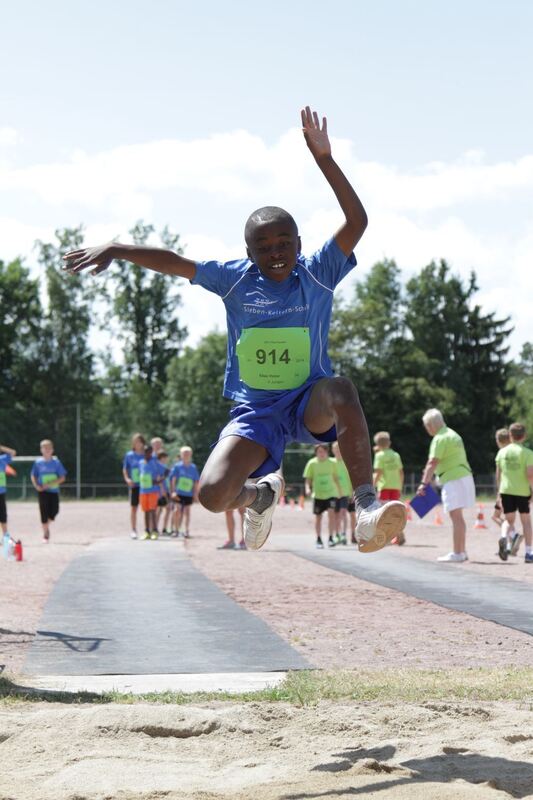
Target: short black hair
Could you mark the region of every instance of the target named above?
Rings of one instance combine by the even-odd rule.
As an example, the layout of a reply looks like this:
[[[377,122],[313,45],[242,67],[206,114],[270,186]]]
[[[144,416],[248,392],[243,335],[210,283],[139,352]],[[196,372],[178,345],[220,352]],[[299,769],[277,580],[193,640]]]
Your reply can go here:
[[[267,206],[255,210],[249,217],[246,223],[244,233],[246,245],[250,245],[256,229],[260,226],[265,224],[280,223],[285,223],[294,229],[295,234],[298,235],[298,229],[295,221],[291,214],[279,207],[271,206]]]

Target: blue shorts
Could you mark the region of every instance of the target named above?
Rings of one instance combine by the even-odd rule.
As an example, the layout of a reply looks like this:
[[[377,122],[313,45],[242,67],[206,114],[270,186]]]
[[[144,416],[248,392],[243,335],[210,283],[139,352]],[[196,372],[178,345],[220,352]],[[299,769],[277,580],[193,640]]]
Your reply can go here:
[[[259,468],[249,476],[254,478],[263,476],[278,469],[281,465],[286,446],[292,442],[315,444],[335,441],[337,437],[335,426],[323,433],[316,435],[309,431],[304,424],[304,414],[310,395],[315,383],[311,383],[283,393],[276,402],[237,405],[230,410],[230,421],[220,433],[219,440],[228,436],[234,435],[249,439],[264,446],[269,454]]]

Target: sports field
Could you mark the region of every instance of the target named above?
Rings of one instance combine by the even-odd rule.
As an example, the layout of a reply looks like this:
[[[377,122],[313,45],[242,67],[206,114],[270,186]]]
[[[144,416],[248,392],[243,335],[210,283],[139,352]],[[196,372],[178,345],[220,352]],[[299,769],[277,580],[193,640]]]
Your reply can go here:
[[[314,550],[310,510],[277,509],[273,535],[262,552],[218,551],[225,536],[222,518],[195,507],[193,537],[189,540],[130,541],[125,503],[103,503],[64,503],[49,546],[40,541],[35,504],[12,504],[12,532],[24,540],[25,562],[1,562],[2,595],[0,661],[5,666],[0,714],[2,761],[10,766],[0,781],[0,798],[211,798],[439,798],[533,797],[533,669],[533,647],[527,613],[533,574],[520,556],[503,563],[496,557],[496,530],[473,530],[474,514],[470,516],[467,565],[435,565],[435,557],[449,549],[449,527],[409,522],[406,546],[367,557],[343,546],[324,552]],[[245,693],[255,673],[295,663],[297,668],[285,678],[272,671],[272,688],[241,695],[168,691],[175,673],[201,672],[204,688],[216,689],[221,672]],[[124,674],[155,672],[156,663],[165,665],[154,684],[162,693],[137,696],[110,691],[112,685],[124,687]],[[113,671],[117,678],[106,678],[106,694],[57,692],[74,680],[91,689],[91,676]],[[56,690],[32,695],[32,685]]]

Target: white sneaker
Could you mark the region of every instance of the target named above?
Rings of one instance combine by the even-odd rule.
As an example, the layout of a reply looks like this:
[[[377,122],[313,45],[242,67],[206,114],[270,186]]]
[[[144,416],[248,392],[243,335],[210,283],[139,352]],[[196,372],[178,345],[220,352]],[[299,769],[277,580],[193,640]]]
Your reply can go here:
[[[248,549],[257,550],[263,546],[269,536],[272,526],[272,517],[284,488],[285,483],[282,477],[276,473],[271,473],[258,480],[256,485],[268,484],[274,493],[274,495],[271,505],[260,514],[249,507],[245,509],[243,527],[245,544]]]
[[[464,562],[468,560],[468,556],[467,556],[466,552],[460,553],[451,552],[446,555],[437,558],[437,561],[442,562]]]
[[[138,539],[138,537],[137,532],[132,530],[130,534],[130,538],[134,540]]]
[[[359,512],[356,529],[356,535],[359,551],[367,553],[377,551],[388,544],[403,531],[407,520],[407,513],[405,505],[398,501],[390,501],[382,505],[376,500],[371,506]]]

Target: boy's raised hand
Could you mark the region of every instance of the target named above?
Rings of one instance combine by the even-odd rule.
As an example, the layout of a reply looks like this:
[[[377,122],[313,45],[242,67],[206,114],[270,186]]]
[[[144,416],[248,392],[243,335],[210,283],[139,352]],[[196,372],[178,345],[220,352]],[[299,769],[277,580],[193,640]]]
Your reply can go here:
[[[311,110],[308,105],[301,113],[303,132],[306,143],[314,157],[317,160],[323,157],[331,156],[331,146],[327,131],[327,121],[326,117],[322,117],[322,128],[320,125],[318,114]]]
[[[74,250],[69,252],[63,256],[64,264],[63,269],[71,274],[75,274],[89,267],[93,267],[91,274],[96,275],[107,269],[113,260],[112,247],[114,243],[109,243],[99,247]]]

